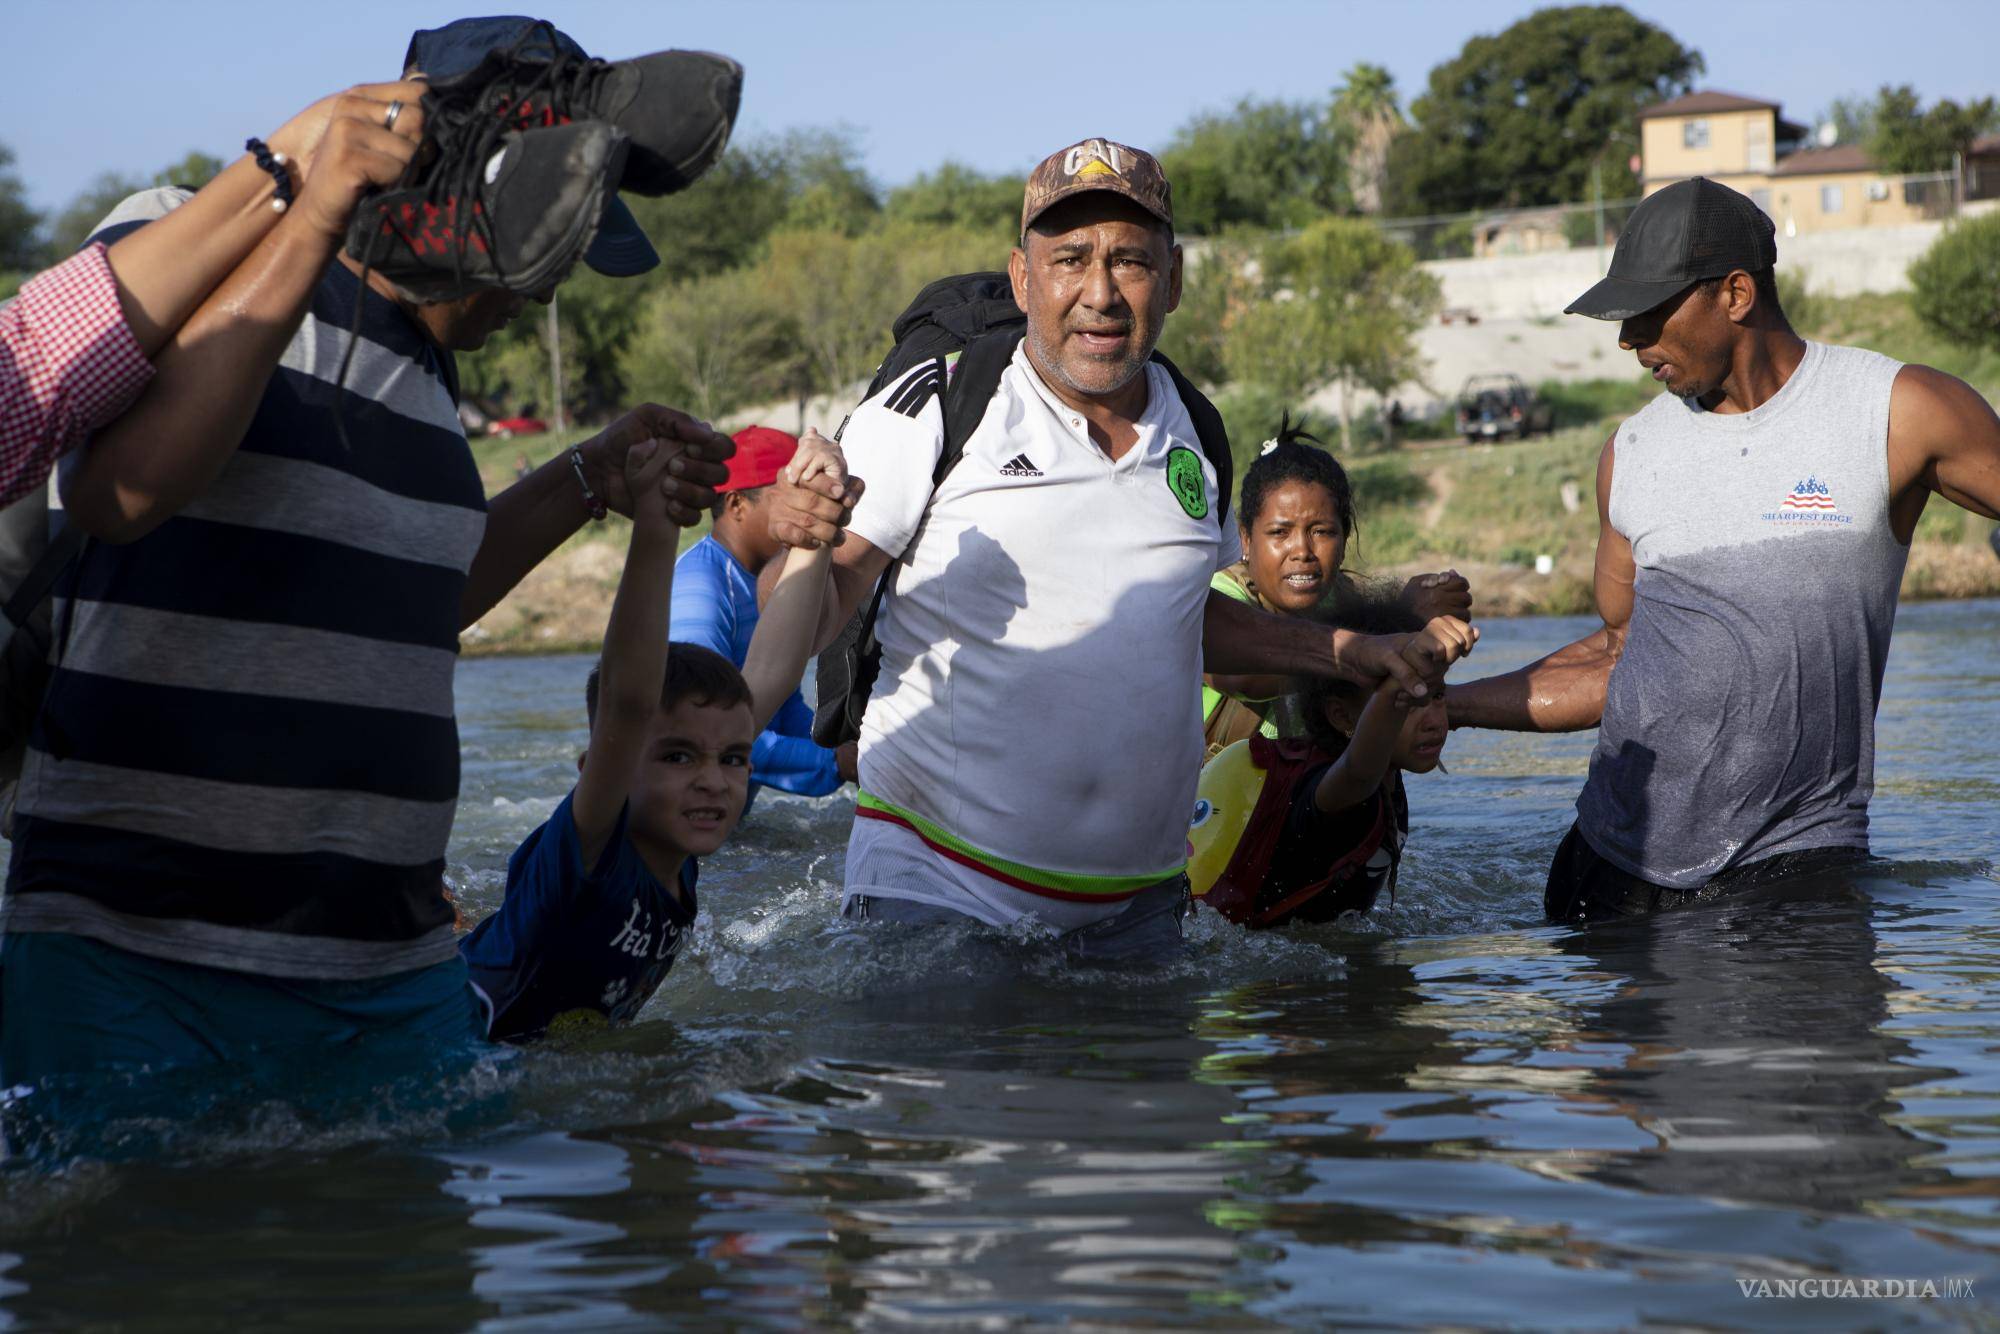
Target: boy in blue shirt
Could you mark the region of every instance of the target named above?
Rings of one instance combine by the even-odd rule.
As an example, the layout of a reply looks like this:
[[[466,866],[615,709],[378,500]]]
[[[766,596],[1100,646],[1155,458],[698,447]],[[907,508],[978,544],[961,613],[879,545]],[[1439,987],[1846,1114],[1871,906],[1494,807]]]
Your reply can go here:
[[[729,477],[717,490],[711,533],[690,547],[677,561],[670,611],[670,639],[707,647],[739,665],[743,664],[759,618],[758,578],[782,551],[771,535],[763,498],[800,446],[796,437],[772,428],[754,425],[734,434],[736,453],[728,462]],[[836,751],[819,746],[811,737],[812,711],[794,689],[754,742],[751,800],[764,785],[799,796],[824,796],[855,777],[855,749],[851,744]]]
[[[662,983],[695,919],[698,858],[719,848],[736,826],[747,799],[754,739],[802,677],[822,600],[831,549],[789,552],[742,669],[709,649],[668,641],[667,621],[679,529],[668,513],[661,480],[682,445],[663,442],[633,447],[626,467],[635,509],[630,545],[599,660],[585,690],[592,734],[572,792],[510,858],[505,900],[459,946],[488,1014],[489,1038],[522,1040],[574,1022],[628,1021]],[[838,447],[813,435],[793,466],[801,479],[822,471],[845,476]]]

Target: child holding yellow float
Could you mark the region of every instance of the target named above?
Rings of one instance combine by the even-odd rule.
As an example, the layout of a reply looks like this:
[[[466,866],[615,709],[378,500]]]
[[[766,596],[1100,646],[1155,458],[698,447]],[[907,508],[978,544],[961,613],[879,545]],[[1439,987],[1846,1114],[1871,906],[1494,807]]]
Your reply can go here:
[[[1228,746],[1204,767],[1191,827],[1190,879],[1197,898],[1230,919],[1255,929],[1334,920],[1347,912],[1368,913],[1385,887],[1391,896],[1410,821],[1401,774],[1437,769],[1450,730],[1441,683],[1424,699],[1410,700],[1389,683],[1372,688],[1341,681],[1314,682],[1299,698],[1307,736],[1289,741],[1253,736]],[[1341,618],[1351,628],[1379,634],[1419,630],[1412,614],[1398,605],[1360,609]],[[1443,617],[1418,632],[1446,639],[1466,637],[1463,624]]]

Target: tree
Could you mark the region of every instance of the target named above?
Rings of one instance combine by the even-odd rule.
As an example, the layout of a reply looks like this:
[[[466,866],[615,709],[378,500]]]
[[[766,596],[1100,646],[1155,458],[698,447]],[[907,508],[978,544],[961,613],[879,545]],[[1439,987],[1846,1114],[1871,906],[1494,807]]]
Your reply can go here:
[[[1873,108],[1871,133],[1867,141],[1870,154],[1880,170],[1897,174],[1949,171],[1977,137],[2000,124],[2000,106],[1991,96],[1963,105],[1945,98],[1926,111],[1920,109],[1920,100],[1911,85],[1884,86],[1880,90]]]
[[[1436,311],[1442,295],[1438,278],[1421,268],[1411,249],[1386,237],[1370,222],[1330,217],[1267,246],[1261,259],[1268,300],[1248,308],[1234,323],[1225,342],[1225,362],[1235,379],[1268,388],[1301,407],[1307,395],[1330,383],[1341,389],[1340,419],[1343,448],[1351,448],[1354,399],[1359,389],[1385,395],[1423,371],[1414,335]]]
[[[1225,350],[1233,323],[1257,301],[1257,282],[1252,275],[1254,247],[1240,239],[1223,238],[1207,242],[1186,254],[1182,302],[1167,320],[1159,347],[1191,381],[1206,387],[1219,387],[1230,379]]]
[[[101,174],[50,222],[47,258],[52,262],[58,262],[76,252],[111,211],[129,195],[148,188],[146,182],[114,172],[106,172]]]
[[[228,165],[220,159],[197,150],[191,150],[179,161],[155,173],[151,181],[154,186],[180,186],[195,190],[202,189]]]
[[[1346,181],[1346,136],[1341,126],[1321,111],[1304,104],[1243,100],[1229,114],[1200,114],[1178,132],[1160,158],[1173,187],[1176,227],[1187,233],[1212,236],[1232,227],[1267,229],[1299,226],[1325,213],[1345,211],[1349,204]]]
[[[949,160],[934,172],[921,174],[910,183],[891,192],[884,209],[889,220],[937,226],[995,230],[1007,235],[1018,232],[1025,182],[1021,176],[988,175]]]
[[[893,320],[926,283],[952,274],[998,268],[1005,262],[1007,239],[989,229],[952,228],[900,222],[852,237],[825,230],[783,230],[772,237],[771,254],[757,272],[774,307],[784,312],[798,348],[811,370],[801,386],[820,393],[839,393],[870,377],[891,345]]]
[[[900,294],[892,255],[883,247],[829,229],[786,229],[772,237],[771,254],[758,274],[774,307],[785,312],[798,350],[811,368],[805,384],[820,392],[837,391],[870,374],[889,344],[889,325],[907,296]]]
[[[1851,95],[1836,98],[1814,118],[1814,126],[1832,125],[1835,133],[1835,143],[1867,144],[1874,134],[1876,102],[1862,95]]]
[[[1669,33],[1616,6],[1580,6],[1540,10],[1495,36],[1476,36],[1453,58],[1432,70],[1426,93],[1411,104],[1412,132],[1398,138],[1390,154],[1391,206],[1400,212],[1429,214],[1571,202],[1589,197],[1593,167],[1599,170],[1607,198],[1637,192],[1627,167],[1640,108],[1688,91],[1705,64],[1699,53],[1683,46]]]
[[[654,293],[646,302],[638,327],[620,355],[624,377],[631,392],[638,397],[683,407],[711,420],[784,389],[783,355],[789,341],[784,321],[770,303],[753,273],[738,270],[685,281]]]
[[[1395,137],[1407,128],[1394,87],[1393,76],[1382,66],[1361,62],[1351,67],[1334,96],[1333,114],[1346,130],[1348,143],[1347,186],[1356,208],[1364,214],[1380,214],[1385,193],[1390,149]]]
[[[0,271],[32,269],[38,267],[40,256],[38,238],[42,217],[28,202],[25,185],[11,168],[16,159],[12,149],[0,144]]]
[[[1968,346],[2000,349],[2000,215],[1991,214],[1955,221],[1911,266],[1912,308],[1925,324],[1953,342]]]
[[[874,223],[882,210],[878,192],[862,166],[854,131],[844,128],[837,130],[795,130],[780,141],[792,197],[785,221],[792,226],[831,229],[853,237]]]

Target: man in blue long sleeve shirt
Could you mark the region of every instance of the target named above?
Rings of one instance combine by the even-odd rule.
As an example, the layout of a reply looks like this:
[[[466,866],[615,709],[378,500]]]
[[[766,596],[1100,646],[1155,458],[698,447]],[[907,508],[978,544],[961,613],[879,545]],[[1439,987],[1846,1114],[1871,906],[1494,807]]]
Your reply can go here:
[[[712,532],[681,555],[676,564],[670,604],[670,639],[710,648],[741,668],[758,619],[757,576],[778,553],[762,509],[765,493],[797,448],[797,438],[768,427],[750,427],[738,433],[728,481],[718,489]],[[810,739],[812,712],[796,689],[753,744],[751,798],[764,786],[803,796],[825,796],[854,775],[852,749],[827,750]]]

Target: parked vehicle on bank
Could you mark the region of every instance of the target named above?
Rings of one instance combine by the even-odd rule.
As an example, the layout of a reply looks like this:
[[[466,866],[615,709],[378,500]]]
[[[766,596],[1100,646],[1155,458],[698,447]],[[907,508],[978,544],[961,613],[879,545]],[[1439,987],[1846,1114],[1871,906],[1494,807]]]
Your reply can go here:
[[[529,435],[545,433],[548,429],[548,425],[543,419],[527,416],[518,416],[493,420],[488,427],[488,435],[504,440],[519,435]]]
[[[1553,429],[1553,406],[1528,387],[1517,374],[1504,373],[1470,376],[1460,392],[1456,413],[1457,430],[1467,441],[1494,440],[1505,438],[1522,439],[1535,432],[1550,433]]]

